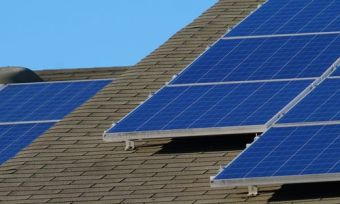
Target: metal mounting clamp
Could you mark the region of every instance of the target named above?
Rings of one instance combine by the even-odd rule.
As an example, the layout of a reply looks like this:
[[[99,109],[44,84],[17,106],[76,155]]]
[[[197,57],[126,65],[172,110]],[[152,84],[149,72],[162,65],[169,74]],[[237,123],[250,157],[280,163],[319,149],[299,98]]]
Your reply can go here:
[[[258,187],[256,186],[248,186],[248,196],[257,196],[258,194]]]
[[[135,145],[134,141],[130,140],[125,140],[125,149],[126,151],[135,149]]]

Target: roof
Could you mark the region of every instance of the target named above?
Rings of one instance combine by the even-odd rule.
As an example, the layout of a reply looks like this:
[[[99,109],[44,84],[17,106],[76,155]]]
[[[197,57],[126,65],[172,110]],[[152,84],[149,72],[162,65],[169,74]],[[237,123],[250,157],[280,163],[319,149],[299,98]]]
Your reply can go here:
[[[35,72],[45,81],[58,81],[79,80],[95,79],[112,78],[117,78],[124,72],[129,68],[127,67],[98,67],[94,68],[89,68],[67,69],[62,69],[44,70],[40,70]]]
[[[168,139],[144,140],[137,143],[138,149],[125,152],[123,143],[105,143],[102,139],[102,132],[148,97],[149,93],[157,90],[175,74],[184,68],[225,32],[227,28],[234,25],[255,9],[262,0],[221,0],[193,22],[177,33],[163,45],[133,67],[118,72],[104,69],[59,70],[39,71],[38,73],[44,80],[59,80],[82,79],[93,76],[115,78],[115,82],[107,87],[85,104],[69,115],[12,159],[0,167],[0,201],[7,203],[79,203],[199,203],[261,203],[272,202],[299,203],[303,202],[314,203],[338,203],[340,195],[337,191],[337,182],[327,183],[261,187],[258,197],[247,197],[247,188],[234,188],[212,189],[209,184],[209,176],[216,174],[220,166],[226,164],[245,148],[245,144],[252,141],[254,135],[245,135]]]

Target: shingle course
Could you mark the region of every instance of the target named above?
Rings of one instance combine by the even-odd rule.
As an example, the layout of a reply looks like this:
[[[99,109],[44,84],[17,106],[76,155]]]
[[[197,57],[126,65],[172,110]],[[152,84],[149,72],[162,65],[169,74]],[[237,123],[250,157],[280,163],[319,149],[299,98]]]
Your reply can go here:
[[[122,73],[126,71],[129,67],[107,67],[103,68],[97,67],[99,68],[90,68],[70,69],[66,69],[44,70],[40,70],[35,72],[45,81],[58,81],[77,80],[98,79],[108,78],[108,76],[110,76],[109,78],[118,78]]]

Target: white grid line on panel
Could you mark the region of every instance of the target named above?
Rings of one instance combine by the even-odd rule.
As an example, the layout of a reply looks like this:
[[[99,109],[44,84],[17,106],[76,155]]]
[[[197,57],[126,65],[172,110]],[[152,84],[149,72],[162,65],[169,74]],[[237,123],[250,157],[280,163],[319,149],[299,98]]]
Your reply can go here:
[[[322,32],[304,33],[286,34],[282,34],[264,35],[246,36],[241,36],[225,37],[221,39],[224,40],[234,40],[247,39],[264,38],[268,38],[285,37],[291,37],[302,36],[319,35],[327,35],[336,34],[340,34],[340,31],[334,31],[332,32]]]
[[[315,80],[318,78],[316,77],[309,77],[307,78],[296,78],[278,79],[259,80],[237,81],[233,81],[221,82],[216,82],[198,83],[180,84],[170,84],[166,86],[169,87],[179,87],[192,86],[196,86],[213,85],[217,85],[232,84],[236,84],[255,83],[259,83],[272,82],[276,82],[295,81],[311,80]]]
[[[5,122],[0,122],[0,126],[5,125],[12,125],[23,124],[27,124],[42,123],[55,123],[61,121],[59,120],[39,120],[37,121],[21,121]]]

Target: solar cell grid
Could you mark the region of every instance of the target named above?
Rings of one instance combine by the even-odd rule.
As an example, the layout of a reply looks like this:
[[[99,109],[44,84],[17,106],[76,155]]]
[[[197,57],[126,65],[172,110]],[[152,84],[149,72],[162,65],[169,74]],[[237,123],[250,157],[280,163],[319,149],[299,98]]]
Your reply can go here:
[[[20,151],[27,146],[34,140],[55,124],[53,123],[35,123],[31,124],[26,124],[4,125],[0,125],[0,165],[9,159],[14,156]]]
[[[57,120],[61,119],[70,112],[89,99],[110,82],[112,80],[97,80],[95,81],[82,81],[68,82],[48,83],[16,84],[6,86],[3,90],[0,91],[0,122],[34,121],[47,120]]]
[[[148,131],[156,131],[183,129],[206,128],[235,126],[258,125],[263,125],[280,110],[310,84],[312,80],[303,80],[299,81],[291,81],[256,83],[232,84],[209,85],[166,87],[164,88],[141,106],[133,111],[121,121],[107,132],[110,133]]]
[[[339,56],[340,50],[340,34],[328,34],[326,35],[317,35],[293,36],[245,39],[223,40],[219,41],[209,50],[186,69],[176,78],[170,84],[184,84],[234,81],[263,80],[297,78],[319,77],[336,61]]]
[[[327,32],[340,31],[340,5],[338,0],[270,0],[231,31],[224,37],[247,36],[264,35],[287,34],[304,33]]]
[[[20,151],[27,146],[34,140],[55,124],[47,121],[56,121],[61,119],[94,95],[112,80],[95,80],[93,81],[81,81],[41,83],[11,84],[4,86],[0,93],[0,165],[15,155]]]
[[[340,120],[340,109],[339,111],[340,103],[340,79],[332,78],[334,79],[327,79],[307,96],[299,103],[292,109],[281,119],[277,123],[289,123],[308,122],[333,121]]]
[[[243,179],[243,180],[255,178],[270,177],[274,180],[277,176],[294,176],[314,174],[327,174],[340,173],[340,125],[317,125],[315,126],[308,126],[272,128],[263,135],[253,144],[248,148],[235,160],[231,163],[221,172],[215,178],[216,181],[221,180]]]

